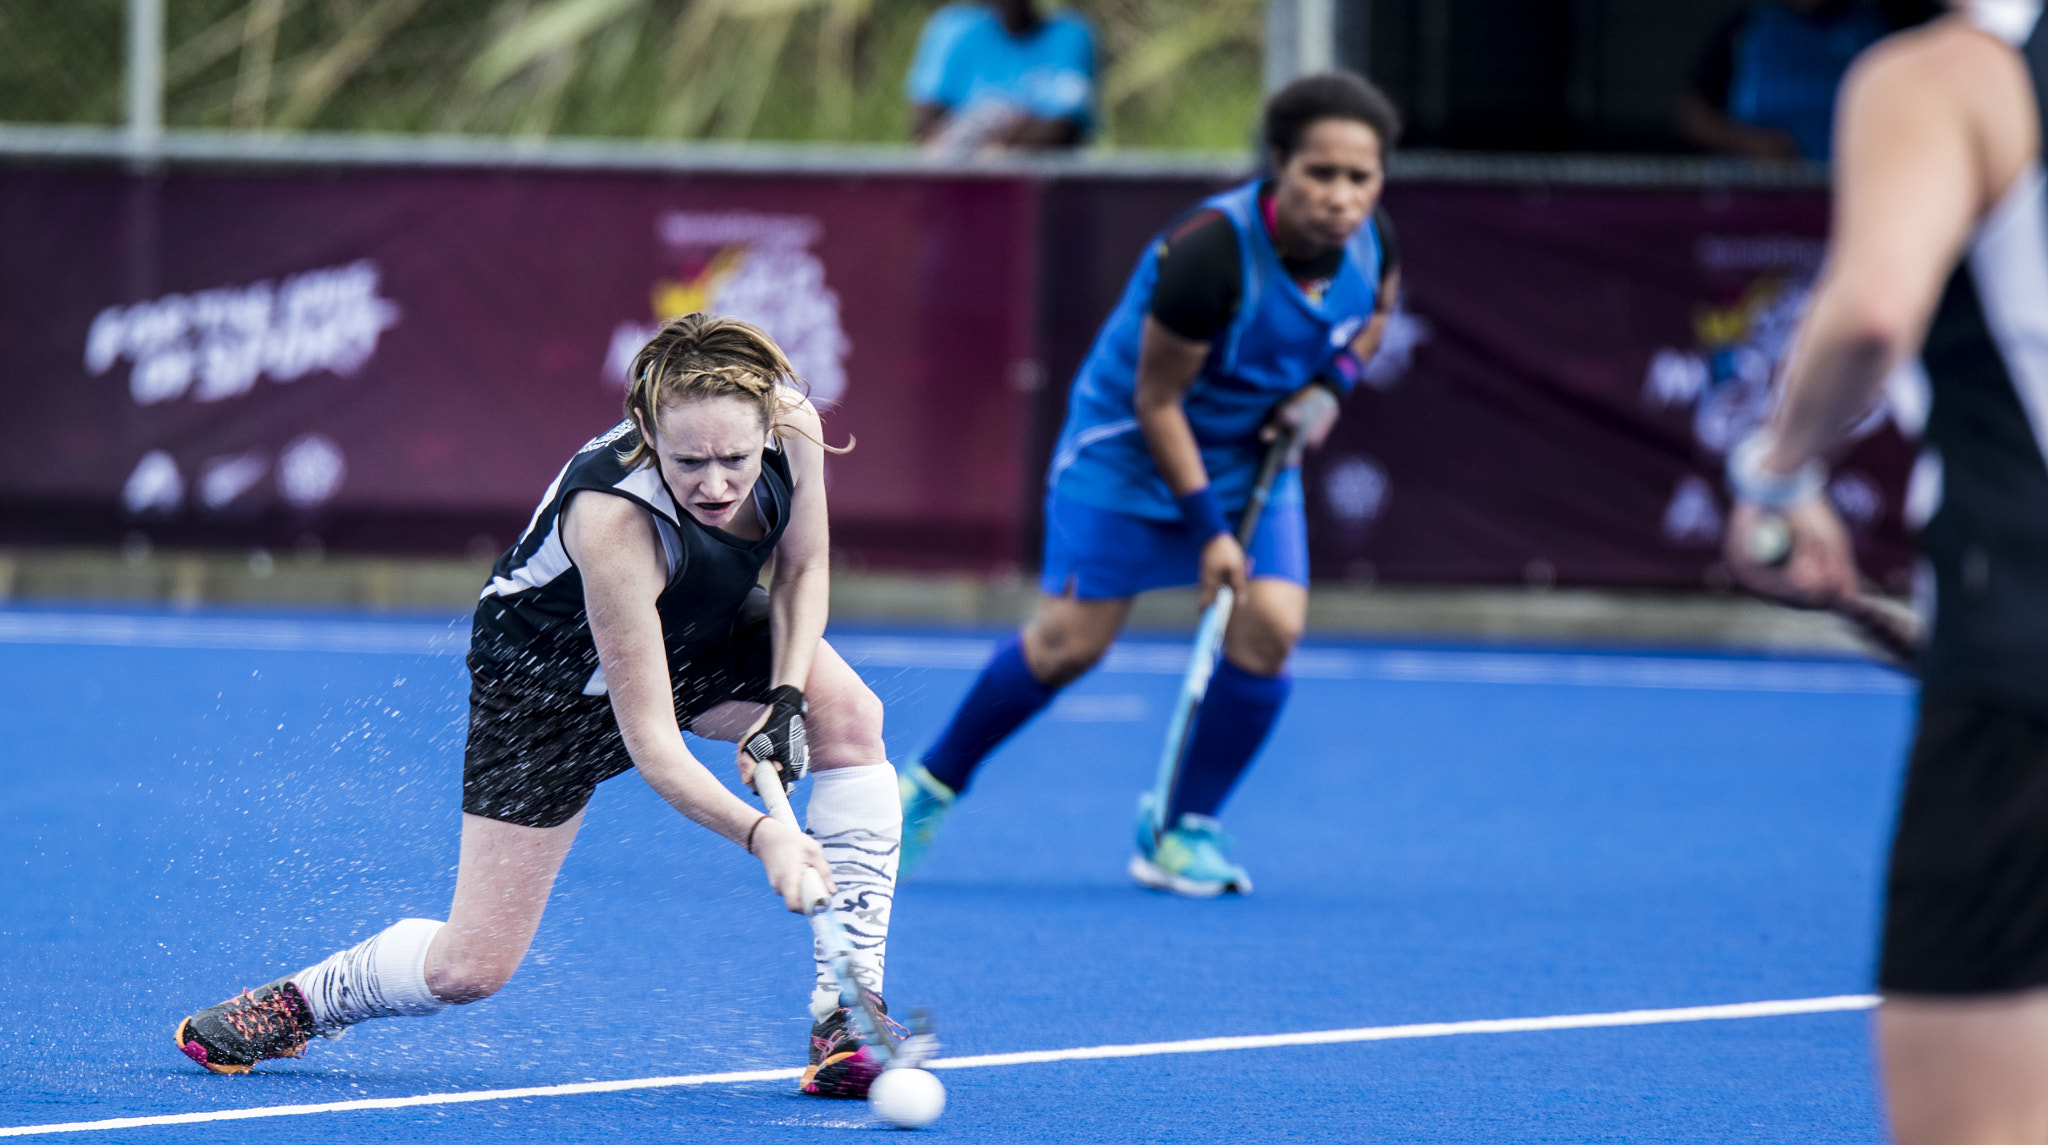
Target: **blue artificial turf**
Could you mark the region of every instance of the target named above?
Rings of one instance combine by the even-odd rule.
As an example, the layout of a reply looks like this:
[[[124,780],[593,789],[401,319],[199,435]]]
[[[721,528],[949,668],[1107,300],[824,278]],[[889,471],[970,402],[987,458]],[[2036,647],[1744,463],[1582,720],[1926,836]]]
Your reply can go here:
[[[1259,889],[1248,899],[1197,903],[1138,892],[1123,878],[1135,795],[1149,780],[1174,679],[1168,646],[1086,679],[993,759],[897,902],[888,992],[895,1007],[933,1006],[950,1055],[1807,997],[1868,989],[1883,850],[1911,715],[1911,695],[1876,667],[1720,659],[1723,666],[1817,673],[1848,688],[1586,686],[1541,682],[1556,653],[1502,653],[1534,668],[1513,684],[1305,673],[1268,751],[1224,815]],[[305,965],[406,915],[442,916],[453,884],[465,694],[458,633],[437,652],[233,648],[247,616],[138,614],[142,640],[1,634],[0,997],[10,1068],[0,1076],[0,1126],[801,1065],[809,971],[806,929],[768,896],[752,859],[679,818],[630,773],[601,788],[525,967],[498,997],[427,1020],[375,1021],[245,1078],[204,1075],[173,1049],[170,1030],[182,1014]],[[1864,1013],[1443,1038],[951,1070],[949,1112],[929,1134],[953,1141],[1881,1141]],[[102,1131],[91,1140],[579,1140],[814,1141],[877,1128],[861,1105],[801,1099],[777,1081]],[[839,635],[886,703],[892,756],[913,759],[971,680],[976,642],[856,629]],[[699,755],[729,777],[729,747],[698,742]],[[433,624],[326,620],[431,635]],[[1329,644],[1330,655],[1377,656],[1375,646]],[[1611,656],[1623,676],[1646,657]]]

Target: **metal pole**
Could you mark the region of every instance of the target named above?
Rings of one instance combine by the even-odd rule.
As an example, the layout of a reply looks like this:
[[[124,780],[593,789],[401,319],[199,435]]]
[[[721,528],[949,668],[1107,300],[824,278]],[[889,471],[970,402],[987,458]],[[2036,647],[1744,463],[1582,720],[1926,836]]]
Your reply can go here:
[[[1265,39],[1264,74],[1265,88],[1268,93],[1303,75],[1331,70],[1336,64],[1336,0],[1267,0],[1265,12]]]
[[[1335,65],[1335,20],[1336,12],[1334,0],[1296,0],[1296,22],[1297,44],[1295,53],[1296,75],[1303,75],[1330,71]]]
[[[1296,55],[1300,40],[1298,28],[1299,0],[1267,0],[1265,8],[1264,89],[1269,94],[1283,86],[1298,74]]]
[[[140,165],[154,162],[160,156],[163,127],[163,63],[164,9],[163,0],[128,0],[127,117],[127,140],[131,159]]]

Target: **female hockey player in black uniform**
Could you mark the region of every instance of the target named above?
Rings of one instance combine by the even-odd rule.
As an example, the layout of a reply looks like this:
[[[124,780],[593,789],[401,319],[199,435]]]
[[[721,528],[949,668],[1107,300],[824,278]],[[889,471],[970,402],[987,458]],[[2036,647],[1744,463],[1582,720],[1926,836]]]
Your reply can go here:
[[[796,911],[805,867],[823,876],[857,946],[856,971],[879,996],[901,831],[894,775],[883,754],[880,702],[822,637],[828,609],[827,524],[821,423],[784,356],[764,332],[739,320],[695,314],[670,321],[635,358],[625,420],[583,447],[561,470],[517,544],[499,560],[475,610],[459,872],[448,920],[404,919],[350,949],[178,1022],[175,1042],[192,1060],[214,1072],[245,1073],[259,1060],[301,1054],[314,1034],[333,1036],[365,1018],[425,1014],[490,996],[509,980],[527,950],[596,783],[633,768],[678,811],[757,856],[773,889]],[[680,730],[741,743],[739,771],[750,782],[755,762],[773,760],[789,784],[812,771],[807,838],[734,797],[685,747]],[[820,965],[805,1093],[861,1098],[875,1072]],[[757,583],[772,559],[769,588]]]

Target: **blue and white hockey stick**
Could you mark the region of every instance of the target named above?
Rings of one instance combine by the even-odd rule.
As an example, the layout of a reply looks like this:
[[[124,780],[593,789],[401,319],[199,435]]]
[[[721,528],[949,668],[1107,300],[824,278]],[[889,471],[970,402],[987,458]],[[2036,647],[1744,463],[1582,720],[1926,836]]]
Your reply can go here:
[[[1151,830],[1155,840],[1168,828],[1164,818],[1178,784],[1192,724],[1212,676],[1235,601],[1231,586],[1221,585],[1213,602],[1204,612],[1197,629],[1192,652],[1173,711],[1156,774],[1151,807]],[[1276,480],[1297,442],[1294,434],[1283,431],[1269,444],[1235,533],[1240,545],[1248,551]]]

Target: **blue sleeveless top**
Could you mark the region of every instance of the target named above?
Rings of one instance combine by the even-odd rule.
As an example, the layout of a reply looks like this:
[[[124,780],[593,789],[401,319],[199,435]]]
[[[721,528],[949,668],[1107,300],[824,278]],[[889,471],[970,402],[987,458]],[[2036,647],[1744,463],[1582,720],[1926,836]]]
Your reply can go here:
[[[1238,238],[1242,279],[1237,313],[1213,342],[1201,370],[1182,402],[1212,485],[1225,506],[1233,510],[1245,502],[1263,451],[1256,435],[1274,406],[1325,369],[1371,319],[1377,304],[1384,251],[1375,224],[1368,220],[1347,244],[1343,260],[1320,301],[1310,300],[1284,268],[1260,217],[1257,180],[1205,200],[1195,208],[1219,210],[1230,222]],[[1049,491],[1063,498],[1154,520],[1179,519],[1175,498],[1156,469],[1134,415],[1135,381],[1141,334],[1159,272],[1159,240],[1151,243],[1077,374],[1048,477]],[[1282,506],[1301,502],[1299,470],[1290,469],[1276,482],[1271,503]]]

